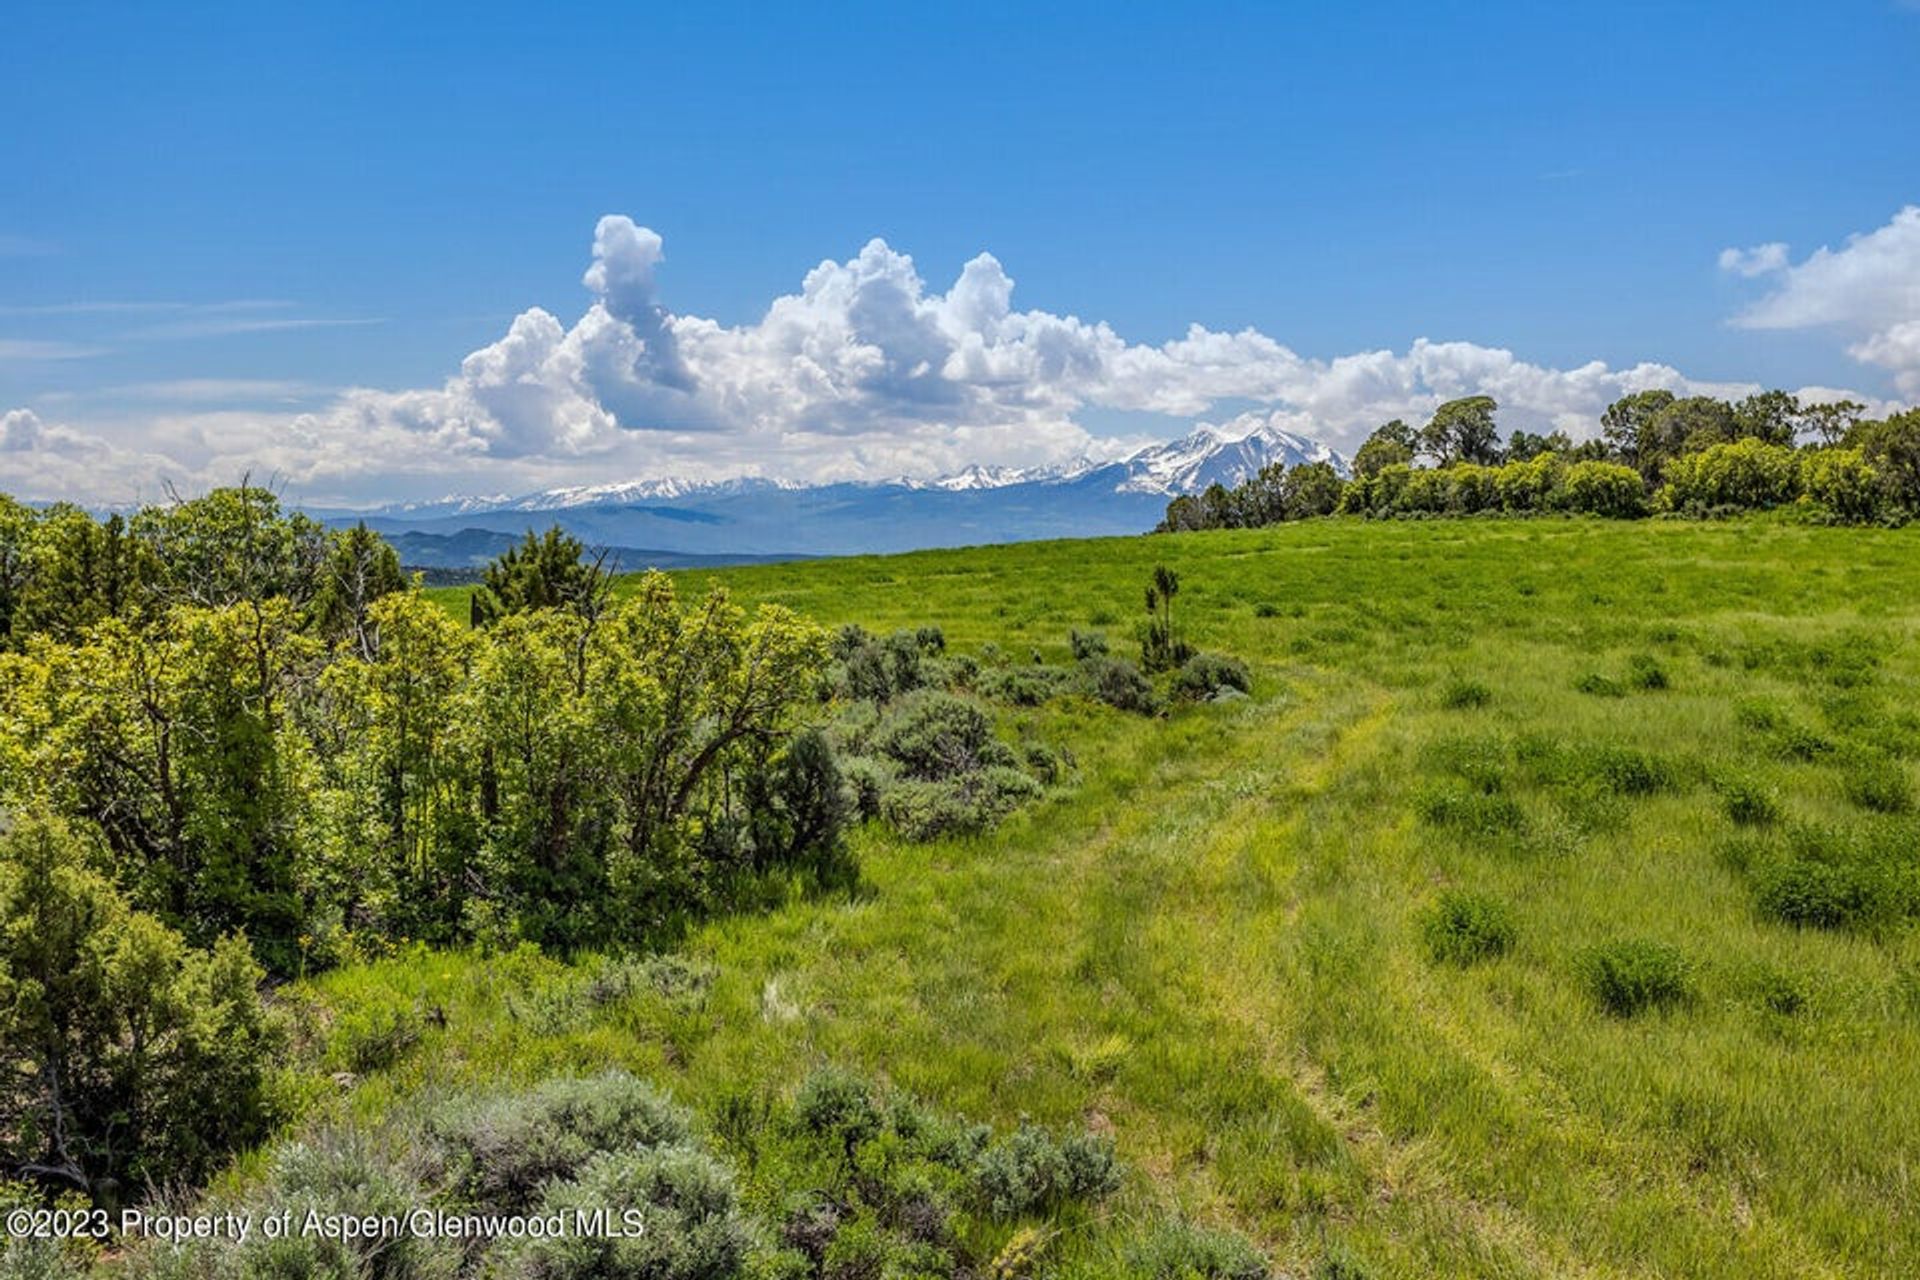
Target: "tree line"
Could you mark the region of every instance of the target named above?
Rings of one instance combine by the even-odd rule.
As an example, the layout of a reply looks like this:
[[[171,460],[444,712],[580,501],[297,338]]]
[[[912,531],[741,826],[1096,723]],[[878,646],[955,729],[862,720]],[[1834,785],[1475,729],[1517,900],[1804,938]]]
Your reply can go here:
[[[1214,484],[1202,493],[1174,498],[1156,531],[1252,527],[1340,513],[1374,518],[1555,513],[1626,519],[1665,513],[1699,517],[1796,505],[1820,519],[1843,523],[1904,522],[1920,514],[1920,408],[1872,420],[1856,401],[1806,405],[1782,390],[1761,392],[1736,402],[1651,390],[1628,395],[1606,408],[1598,437],[1576,443],[1561,430],[1544,435],[1516,429],[1502,442],[1492,396],[1473,396],[1446,402],[1418,429],[1397,418],[1376,429],[1362,445],[1344,479],[1329,463],[1271,464],[1236,487]]]

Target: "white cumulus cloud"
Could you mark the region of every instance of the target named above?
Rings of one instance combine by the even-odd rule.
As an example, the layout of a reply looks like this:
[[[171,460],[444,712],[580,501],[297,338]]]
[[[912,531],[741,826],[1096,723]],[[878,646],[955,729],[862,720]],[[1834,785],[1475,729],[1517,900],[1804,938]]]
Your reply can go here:
[[[1684,394],[1740,395],[1754,387],[1694,381],[1666,364],[1547,366],[1474,342],[1416,340],[1409,348],[1307,358],[1259,330],[1220,331],[1196,324],[1166,343],[1134,343],[1103,322],[1015,305],[1015,281],[992,254],[978,254],[944,290],[925,281],[910,257],[876,238],[847,260],[823,260],[752,322],[734,325],[670,310],[662,284],[666,250],[657,232],[614,214],[598,221],[582,281],[591,298],[572,324],[539,307],[520,313],[500,339],[469,354],[440,386],[408,390],[347,389],[308,411],[213,411],[157,399],[142,417],[56,427],[31,419],[39,440],[0,454],[0,491],[118,501],[153,492],[163,480],[185,488],[270,476],[303,501],[352,503],[675,475],[702,478],[755,474],[809,480],[943,475],[969,465],[1022,466],[1117,455],[1148,441],[1090,431],[1102,415],[1163,416],[1168,439],[1204,416],[1244,429],[1266,422],[1349,450],[1384,419],[1422,420],[1444,399],[1486,392],[1501,401],[1503,427],[1591,434],[1605,405],[1627,392],[1660,386]],[[1722,259],[1732,271],[1769,277],[1787,295],[1813,263],[1789,266],[1784,247],[1764,246]],[[1887,303],[1888,322],[1865,337],[1892,360],[1920,341]]]
[[[1839,249],[1823,246],[1798,263],[1792,263],[1785,245],[1769,245],[1750,251],[1729,250],[1721,256],[1721,266],[1745,276],[1766,275],[1772,290],[1736,317],[1735,323],[1746,328],[1784,330],[1828,327],[1853,339],[1848,352],[1859,361],[1888,369],[1904,396],[1920,396],[1920,206],[1906,206],[1882,227],[1850,237]],[[1756,254],[1767,260],[1760,270],[1752,270]]]

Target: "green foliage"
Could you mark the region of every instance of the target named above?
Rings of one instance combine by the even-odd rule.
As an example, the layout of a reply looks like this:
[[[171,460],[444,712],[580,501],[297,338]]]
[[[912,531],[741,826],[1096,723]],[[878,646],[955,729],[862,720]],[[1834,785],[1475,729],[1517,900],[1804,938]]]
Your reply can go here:
[[[1734,443],[1717,444],[1675,459],[1665,469],[1667,483],[1656,496],[1656,504],[1661,510],[1705,514],[1719,511],[1767,509],[1791,503],[1800,492],[1800,461],[1792,448],[1744,438]]]
[[[577,1178],[597,1157],[687,1143],[690,1133],[689,1117],[650,1085],[620,1070],[589,1077],[555,1077],[524,1091],[459,1096],[427,1118],[425,1129],[428,1175],[463,1203],[485,1211],[518,1214],[532,1209],[549,1183]]]
[[[1147,716],[1158,715],[1163,706],[1152,684],[1134,663],[1117,657],[1099,657],[1081,663],[1080,678],[1088,693],[1099,701],[1119,710]]]
[[[1156,565],[1145,593],[1147,619],[1141,634],[1141,665],[1148,674],[1155,674],[1179,667],[1195,652],[1184,638],[1176,622],[1173,603],[1180,589],[1178,574],[1164,565]]]
[[[98,855],[57,821],[27,816],[0,835],[0,1059],[6,1084],[0,1091],[0,1147],[11,1167],[109,1202],[140,1181],[204,1178],[230,1151],[260,1137],[270,1117],[265,1084],[268,1059],[279,1041],[255,990],[261,976],[241,938],[222,939],[209,951],[197,951],[151,916],[134,910],[94,867]]]
[[[571,1232],[510,1241],[494,1249],[488,1273],[503,1280],[604,1280],[629,1277],[648,1280],[728,1280],[741,1275],[754,1240],[729,1175],[711,1156],[685,1147],[667,1146],[627,1152],[597,1154],[573,1179],[549,1184],[535,1211],[541,1215],[564,1215],[567,1220],[606,1211],[623,1230],[616,1236]]]
[[[1071,1199],[1098,1200],[1118,1189],[1121,1176],[1109,1142],[1089,1134],[1059,1135],[1036,1126],[1022,1125],[1015,1133],[982,1151],[975,1164],[974,1179],[986,1208],[993,1216],[1004,1219],[1050,1210]]]
[[[1581,969],[1590,994],[1605,1011],[1617,1017],[1629,1017],[1649,1010],[1669,1008],[1691,999],[1694,983],[1691,966],[1677,949],[1667,944],[1641,939],[1625,939],[1594,947],[1581,958]]]
[[[1914,788],[1912,778],[1907,768],[1897,760],[1880,756],[1866,756],[1847,763],[1842,772],[1843,790],[1848,800],[1863,809],[1886,814],[1902,814],[1914,809]]]
[[[1798,856],[1767,867],[1756,879],[1756,903],[1762,914],[1789,925],[1837,929],[1858,925],[1877,914],[1881,905],[1879,887],[1871,872],[1857,865],[1825,862]]]
[[[1429,952],[1435,962],[1465,965],[1503,955],[1512,947],[1517,931],[1512,911],[1504,902],[1490,896],[1462,890],[1448,890],[1442,894],[1421,920],[1421,930]]]
[[[522,543],[505,551],[486,567],[481,585],[472,594],[474,625],[485,626],[511,615],[540,610],[566,610],[589,618],[603,610],[613,577],[602,556],[589,558],[584,544],[555,525],[539,536],[529,530]]]
[[[1464,710],[1481,708],[1489,704],[1493,697],[1492,690],[1482,682],[1464,677],[1456,676],[1450,678],[1441,691],[1441,705],[1450,710]]]
[[[1174,675],[1171,687],[1174,695],[1191,700],[1203,700],[1215,697],[1228,690],[1244,695],[1251,689],[1251,676],[1245,664],[1234,658],[1208,653],[1196,653],[1187,660]]]
[[[1859,449],[1830,448],[1809,452],[1802,458],[1801,477],[1806,497],[1821,506],[1837,521],[1855,523],[1871,521],[1881,514],[1883,503],[1883,488],[1880,474]]]
[[[1134,1273],[1148,1280],[1266,1280],[1270,1273],[1266,1260],[1250,1242],[1236,1234],[1175,1220],[1149,1228],[1127,1251],[1128,1262]]]

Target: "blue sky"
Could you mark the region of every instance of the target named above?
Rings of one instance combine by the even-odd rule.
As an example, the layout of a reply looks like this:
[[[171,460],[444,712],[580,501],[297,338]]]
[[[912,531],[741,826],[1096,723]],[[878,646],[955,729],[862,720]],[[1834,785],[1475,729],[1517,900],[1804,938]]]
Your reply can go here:
[[[1545,370],[1658,363],[1694,383],[1823,386],[1900,399],[1912,385],[1901,323],[1920,319],[1920,266],[1896,217],[1920,196],[1920,9],[1878,0],[1818,5],[897,6],[670,7],[15,6],[0,102],[0,407],[18,412],[0,466],[43,486],[172,467],[191,480],[256,460],[318,493],[349,498],[587,478],[625,469],[800,471],[938,469],[972,451],[987,461],[1041,461],[1116,433],[1161,435],[1259,410],[1348,444],[1382,394],[1340,403],[1279,373],[1152,382],[1109,346],[1101,375],[1007,392],[1012,377],[1045,378],[988,337],[991,392],[910,375],[917,331],[863,329],[836,311],[784,348],[763,334],[727,345],[649,327],[660,313],[752,327],[823,258],[849,266],[873,236],[911,258],[924,291],[877,259],[850,284],[927,311],[983,250],[1017,283],[1011,307],[1106,324],[1131,349],[1250,328],[1310,365],[1430,341],[1471,343]],[[463,391],[429,408],[341,398],[343,388],[436,391],[533,307],[559,318],[558,350],[597,296],[580,283],[601,217],[622,214],[665,238],[664,258],[640,244],[641,320],[614,307],[622,396],[600,381],[543,400],[541,424],[508,421],[497,399]],[[828,392],[760,393],[820,341],[880,349],[887,376],[854,359]],[[1875,254],[1808,280],[1796,274],[1815,250],[1881,232]],[[1417,410],[1476,364],[1413,376],[1406,402]],[[1751,277],[1720,265],[1723,249],[1787,244]],[[314,437],[360,457],[392,451],[387,471],[318,458]],[[1543,396],[1513,412],[1556,421],[1587,402]],[[937,365],[962,345],[945,311]]]

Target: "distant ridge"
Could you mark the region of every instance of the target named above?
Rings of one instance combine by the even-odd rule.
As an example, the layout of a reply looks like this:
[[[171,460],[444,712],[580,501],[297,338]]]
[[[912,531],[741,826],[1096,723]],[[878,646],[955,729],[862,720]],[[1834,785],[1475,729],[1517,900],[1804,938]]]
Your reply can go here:
[[[1245,430],[1201,424],[1184,437],[1110,461],[1087,459],[1039,469],[973,466],[942,478],[813,484],[757,477],[704,481],[668,477],[559,488],[521,496],[458,496],[360,511],[315,509],[312,513],[337,525],[363,520],[395,542],[406,562],[420,567],[473,568],[528,531],[556,524],[592,545],[619,549],[624,565],[669,567],[1144,532],[1158,521],[1170,497],[1238,483],[1270,464],[1328,463],[1345,476],[1346,460],[1322,443],[1261,422]]]

